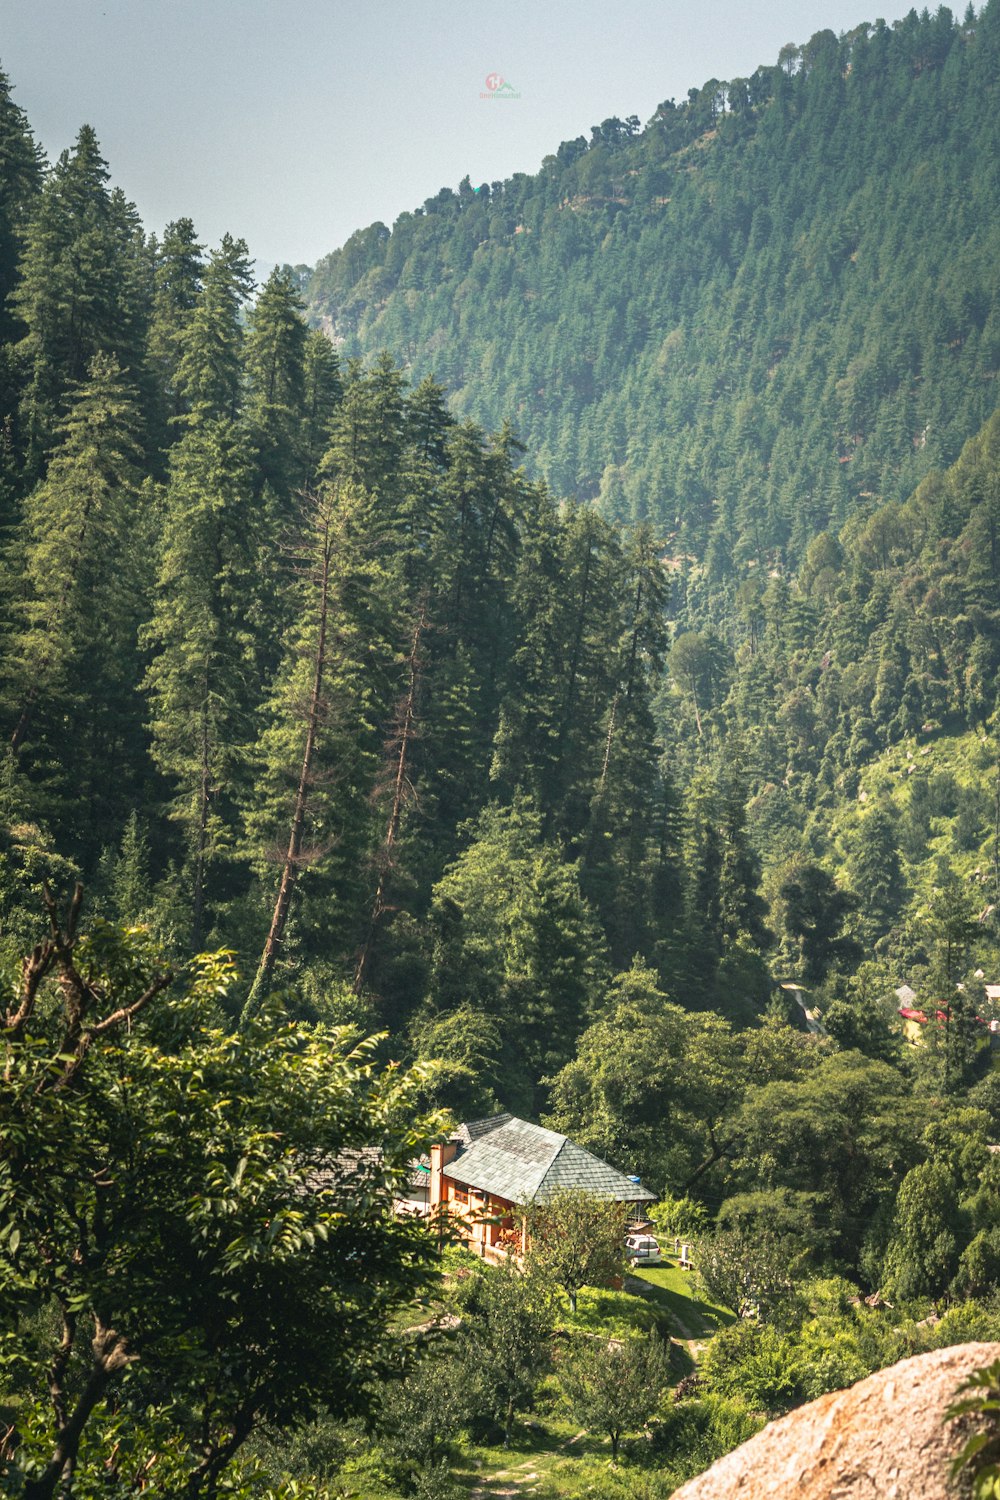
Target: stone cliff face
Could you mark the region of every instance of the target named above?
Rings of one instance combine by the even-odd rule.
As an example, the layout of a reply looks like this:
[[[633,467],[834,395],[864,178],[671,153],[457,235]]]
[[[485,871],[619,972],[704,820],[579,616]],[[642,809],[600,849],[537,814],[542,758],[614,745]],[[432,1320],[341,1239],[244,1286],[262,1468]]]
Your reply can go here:
[[[1000,1357],[1000,1343],[960,1345],[911,1358],[873,1375],[846,1390],[829,1394],[768,1425],[763,1431],[676,1491],[673,1500],[719,1500],[720,1496],[751,1500],[955,1500],[957,1490],[949,1483],[948,1466],[959,1445],[956,1432],[941,1420],[960,1383],[972,1372]]]

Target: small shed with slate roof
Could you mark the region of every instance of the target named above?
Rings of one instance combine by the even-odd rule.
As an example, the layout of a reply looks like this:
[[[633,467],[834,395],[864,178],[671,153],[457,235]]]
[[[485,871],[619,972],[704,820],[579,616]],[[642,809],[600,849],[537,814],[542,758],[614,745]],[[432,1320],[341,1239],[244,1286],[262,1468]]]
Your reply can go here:
[[[310,1172],[305,1187],[308,1192],[335,1192],[341,1196],[357,1193],[370,1193],[373,1188],[384,1186],[386,1180],[384,1151],[379,1147],[366,1146],[343,1149],[333,1157],[327,1158]],[[405,1179],[394,1178],[394,1208],[397,1215],[425,1216],[429,1214],[429,1195],[430,1167],[429,1160],[425,1155],[421,1160],[410,1162]]]
[[[656,1195],[641,1186],[639,1179],[625,1175],[562,1134],[503,1113],[488,1119],[463,1124],[449,1141],[432,1149],[430,1165],[430,1207],[444,1206],[457,1220],[468,1247],[489,1258],[525,1250],[525,1227],[519,1210],[566,1190],[579,1190],[628,1205],[652,1202]]]

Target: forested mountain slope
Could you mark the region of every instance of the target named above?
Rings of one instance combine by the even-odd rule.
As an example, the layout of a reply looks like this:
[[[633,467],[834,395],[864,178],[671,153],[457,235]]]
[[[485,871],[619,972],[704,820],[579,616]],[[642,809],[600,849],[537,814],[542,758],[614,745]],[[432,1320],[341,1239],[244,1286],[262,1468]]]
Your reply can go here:
[[[811,536],[795,573],[748,556],[730,587],[715,544],[704,558],[667,558],[649,522],[620,528],[596,506],[564,504],[527,475],[509,425],[492,436],[450,414],[442,387],[408,384],[390,356],[344,368],[329,338],[307,330],[292,275],[281,270],[253,289],[245,246],[227,236],[207,255],[187,219],[149,237],[110,176],[90,129],[44,173],[25,120],[4,88],[4,242],[13,282],[4,306],[0,713],[8,746],[0,778],[2,937],[14,954],[32,931],[39,879],[85,878],[109,918],[144,922],[180,949],[223,942],[238,951],[251,1010],[270,987],[295,984],[304,1003],[388,1027],[404,1049],[448,1060],[454,1100],[538,1110],[631,961],[677,1002],[754,1025],[783,977],[823,987],[877,1053],[887,1045],[881,1001],[904,976],[940,995],[973,967],[1000,961],[995,920],[968,926],[1000,889],[992,797],[1000,633],[994,595],[1000,566],[997,416],[990,419],[950,470],[931,470],[905,501],[886,500]],[[827,70],[830,90],[850,89],[882,48],[895,68],[905,38],[939,36],[941,64],[910,72],[913,90],[955,76],[960,113],[992,33],[991,12],[959,29],[940,18],[857,39],[848,77]],[[727,112],[703,159],[752,165],[778,121],[802,120],[827,65],[817,41],[799,72],[766,73],[776,95],[744,120]],[[449,214],[499,213],[503,193]],[[696,123],[697,101],[676,118],[673,140]],[[602,144],[565,171],[616,157]],[[901,763],[905,780],[881,802],[878,790]],[[651,151],[650,132],[620,151]]]
[[[904,499],[930,467],[951,461],[996,405],[1000,344],[1000,7],[993,1],[958,24],[947,9],[860,27],[839,39],[827,30],[745,79],[711,80],[681,104],[663,103],[647,126],[612,119],[560,147],[535,174],[442,192],[392,226],[370,225],[315,267],[308,294],[312,316],[326,321],[348,356],[388,349],[419,378],[429,372],[453,390],[453,409],[492,428],[509,416],[528,445],[530,465],[559,492],[599,501],[615,519],[650,519],[675,556],[708,557],[713,581],[740,576],[749,560],[801,559],[811,535],[883,500]]]
[[[435,259],[479,221],[499,228],[470,264],[546,276],[534,299],[466,288],[469,327],[512,319],[503,361],[551,364],[529,387],[607,395],[562,413],[572,440],[622,442],[610,515],[533,479],[511,423],[458,417],[432,378],[409,380],[391,353],[350,362],[307,320],[290,270],[254,287],[246,246],[228,235],[208,251],[187,218],[152,237],[117,188],[90,128],[49,167],[0,74],[0,949],[6,1082],[0,1092],[0,1305],[13,1351],[0,1372],[0,1466],[12,1495],[56,1494],[67,1391],[92,1414],[78,1493],[338,1497],[454,1499],[462,1454],[533,1401],[557,1346],[557,1415],[574,1387],[566,1340],[601,1360],[623,1330],[593,1309],[643,1304],[606,1288],[557,1336],[547,1275],[454,1277],[461,1328],[427,1344],[396,1335],[436,1244],[389,1209],[413,1158],[454,1119],[506,1108],[548,1123],[662,1193],[661,1230],[692,1242],[710,1299],[740,1315],[704,1351],[696,1384],[634,1376],[660,1414],[631,1455],[653,1500],[774,1414],[923,1348],[997,1334],[1000,1300],[1000,1079],[989,1029],[1000,981],[1000,412],[992,411],[992,60],[1000,10],[956,27],[942,15],[845,43],[822,38],[741,88],[713,89],[639,137],[630,124],[498,193],[464,193],[403,227],[364,275],[365,236],[327,269],[371,288],[382,274],[426,278],[387,297],[385,319],[444,306],[464,275],[440,281]],[[329,1160],[382,1140],[389,1149],[374,1197],[365,1168],[348,1208]],[[535,1318],[531,1359],[496,1403],[509,1319]],[[657,471],[684,499],[686,531],[643,518]],[[563,286],[617,263],[620,280],[575,300],[562,356]],[[687,224],[684,258],[628,258]],[[831,241],[836,203],[853,181],[851,236]],[[921,1011],[904,1039],[895,991],[905,979]],[[881,180],[849,148],[848,121],[868,139]],[[563,267],[552,225],[591,251]],[[657,277],[677,303],[651,334]],[[816,186],[837,139],[843,156],[825,197]],[[501,364],[482,401],[507,409]],[[427,363],[458,348],[428,335]],[[548,172],[553,198],[527,209]]]
[[[147,238],[87,129],[43,175],[28,126],[4,86],[0,118],[21,171],[6,183],[12,287],[6,302],[0,637],[0,944],[13,959],[35,928],[39,883],[88,882],[91,907],[118,921],[147,923],[173,950],[223,943],[238,951],[252,1010],[271,988],[293,982],[308,1004],[415,1039],[460,1010],[468,1023],[445,1027],[456,1064],[473,1048],[469,1103],[488,1108],[497,1090],[526,1109],[541,1099],[541,1079],[564,1063],[611,968],[686,942],[674,786],[662,770],[652,710],[666,652],[665,579],[648,532],[621,533],[589,506],[567,510],[522,472],[517,441],[454,421],[433,382],[410,388],[390,359],[342,372],[330,341],[306,327],[291,278],[277,270],[254,295],[245,246],[227,236],[207,255],[187,219]]]
[[[789,910],[778,888],[790,879],[801,884],[800,860],[808,854],[853,891],[862,903],[852,922],[865,950],[888,959],[887,973],[910,977],[926,962],[933,902],[946,896],[968,915],[982,913],[975,940],[984,954],[1000,895],[1000,823],[998,819],[997,676],[1000,669],[1000,615],[997,611],[1000,414],[995,414],[947,471],[930,473],[904,505],[893,502],[814,538],[794,580],[753,569],[731,599],[728,622],[720,627],[703,608],[702,578],[677,579],[674,601],[678,619],[669,660],[669,685],[657,712],[673,773],[683,785],[696,786],[705,761],[738,765],[750,798],[747,829],[767,869],[764,887],[775,915]],[[823,893],[812,886],[813,917],[817,916]]]

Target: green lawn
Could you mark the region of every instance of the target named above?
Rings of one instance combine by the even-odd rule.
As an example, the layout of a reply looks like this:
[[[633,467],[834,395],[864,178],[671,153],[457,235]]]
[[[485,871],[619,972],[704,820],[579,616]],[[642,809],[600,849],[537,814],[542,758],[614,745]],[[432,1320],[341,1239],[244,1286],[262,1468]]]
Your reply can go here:
[[[596,1434],[581,1432],[579,1423],[573,1421],[558,1393],[558,1383],[551,1378],[545,1382],[534,1415],[518,1421],[509,1450],[500,1445],[466,1444],[451,1476],[476,1500],[549,1500],[635,1500],[638,1486],[647,1500],[666,1500],[676,1483],[648,1451],[648,1439],[635,1435],[623,1442],[622,1461],[617,1469],[611,1466],[609,1439]]]
[[[686,1339],[700,1340],[710,1338],[718,1329],[735,1320],[730,1311],[712,1303],[700,1296],[694,1276],[690,1271],[681,1271],[675,1263],[657,1267],[636,1267],[629,1275],[626,1286],[652,1302],[669,1316],[672,1332]]]
[[[614,1337],[645,1334],[655,1330],[662,1336],[682,1341],[703,1340],[734,1319],[731,1313],[701,1297],[691,1272],[682,1272],[675,1263],[657,1267],[643,1267],[628,1271],[624,1289],[587,1287],[579,1291],[577,1313],[571,1313],[564,1297],[558,1324],[567,1331]],[[395,1324],[399,1332],[424,1326],[432,1320],[456,1311],[453,1274],[462,1263],[457,1260],[436,1289],[407,1308],[398,1317]]]
[[[451,1480],[473,1500],[636,1500],[665,1500],[687,1472],[672,1471],[670,1456],[657,1452],[649,1433],[631,1436],[624,1442],[620,1467],[610,1466],[610,1442],[599,1434],[581,1432],[561,1394],[556,1375],[544,1380],[533,1415],[517,1420],[510,1449],[488,1443],[464,1442],[451,1471]],[[670,1341],[674,1381],[692,1372],[699,1351],[689,1346],[704,1341],[732,1319],[732,1314],[700,1297],[694,1276],[672,1264],[629,1271],[624,1289],[583,1288],[575,1315],[562,1296],[557,1343],[580,1334],[628,1337],[655,1331]],[[452,1276],[445,1275],[438,1291],[409,1312],[408,1325],[418,1325],[455,1308]],[[449,1269],[454,1274],[465,1262],[456,1257]],[[663,1392],[664,1412],[670,1405],[670,1390]]]
[[[664,1338],[674,1332],[667,1308],[653,1299],[636,1294],[635,1290],[585,1287],[579,1293],[576,1313],[570,1312],[567,1299],[562,1294],[559,1299],[561,1306],[558,1316],[559,1325],[569,1331],[616,1338],[646,1334],[655,1330]]]

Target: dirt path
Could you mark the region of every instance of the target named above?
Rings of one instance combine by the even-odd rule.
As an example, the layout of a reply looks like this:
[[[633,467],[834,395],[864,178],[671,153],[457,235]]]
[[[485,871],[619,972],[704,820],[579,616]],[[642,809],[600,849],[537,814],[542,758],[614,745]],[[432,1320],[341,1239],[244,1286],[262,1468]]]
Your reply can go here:
[[[669,1316],[682,1337],[677,1342],[685,1344],[692,1358],[696,1361],[700,1352],[705,1347],[705,1339],[696,1337],[673,1308],[670,1308]],[[640,1278],[626,1276],[624,1280],[624,1290],[656,1303],[656,1299],[645,1282]]]
[[[536,1456],[513,1466],[497,1471],[469,1492],[469,1500],[505,1500],[529,1492],[540,1477],[534,1465],[539,1461]],[[572,1437],[560,1444],[555,1453],[562,1453],[586,1436],[586,1429],[582,1429]]]

